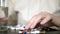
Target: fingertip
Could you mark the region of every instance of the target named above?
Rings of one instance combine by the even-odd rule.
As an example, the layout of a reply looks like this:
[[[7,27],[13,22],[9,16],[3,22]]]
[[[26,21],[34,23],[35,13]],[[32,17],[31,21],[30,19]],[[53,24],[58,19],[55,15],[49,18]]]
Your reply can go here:
[[[27,25],[26,24],[25,29],[29,29],[29,26],[31,25]]]
[[[25,29],[29,29],[26,25]]]

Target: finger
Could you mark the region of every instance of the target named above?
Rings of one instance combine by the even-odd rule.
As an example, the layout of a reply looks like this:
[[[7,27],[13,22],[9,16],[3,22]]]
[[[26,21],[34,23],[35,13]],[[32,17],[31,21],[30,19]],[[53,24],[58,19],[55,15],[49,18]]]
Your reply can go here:
[[[38,18],[37,16],[35,20],[34,18],[34,21],[30,28],[33,29],[37,24],[38,23],[41,21],[41,17],[38,16]]]
[[[36,18],[36,16],[32,17],[32,18],[29,22],[25,27],[25,29],[29,29],[32,24]]]
[[[40,24],[42,25],[46,23],[52,19],[50,18],[52,17],[48,16],[42,20]]]

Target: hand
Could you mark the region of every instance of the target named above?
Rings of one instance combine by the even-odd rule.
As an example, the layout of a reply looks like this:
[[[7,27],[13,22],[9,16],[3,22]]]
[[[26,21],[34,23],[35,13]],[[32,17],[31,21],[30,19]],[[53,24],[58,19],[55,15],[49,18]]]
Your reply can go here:
[[[45,27],[53,25],[52,21],[52,19],[53,21],[52,14],[46,12],[42,12],[38,14],[32,17],[32,18],[29,22],[25,27],[25,29],[32,29],[36,27],[36,26],[41,27]]]

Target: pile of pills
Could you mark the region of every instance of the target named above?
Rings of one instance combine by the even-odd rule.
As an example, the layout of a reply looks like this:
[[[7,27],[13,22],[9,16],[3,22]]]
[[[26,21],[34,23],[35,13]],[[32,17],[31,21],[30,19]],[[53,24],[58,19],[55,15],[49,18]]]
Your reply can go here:
[[[35,30],[28,31],[26,30],[20,30],[19,33],[22,34],[39,34],[40,32],[41,31]]]

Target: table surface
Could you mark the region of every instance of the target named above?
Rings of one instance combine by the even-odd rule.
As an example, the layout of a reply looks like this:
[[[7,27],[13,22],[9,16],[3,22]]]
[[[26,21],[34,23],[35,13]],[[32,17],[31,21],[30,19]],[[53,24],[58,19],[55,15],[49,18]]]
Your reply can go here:
[[[60,34],[60,31],[52,31],[48,32],[43,31],[42,30],[40,34]],[[14,30],[9,30],[6,32],[5,30],[5,33],[2,32],[2,34],[15,34],[19,34],[18,31]],[[1,32],[0,31],[0,33],[1,33]]]
[[[60,34],[60,31],[56,31],[48,32],[43,31],[39,34]],[[20,34],[16,31],[9,31],[8,34]]]

